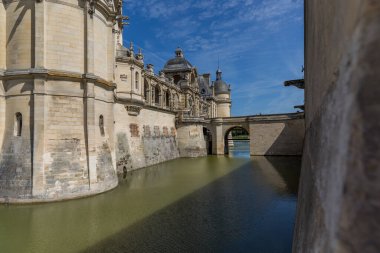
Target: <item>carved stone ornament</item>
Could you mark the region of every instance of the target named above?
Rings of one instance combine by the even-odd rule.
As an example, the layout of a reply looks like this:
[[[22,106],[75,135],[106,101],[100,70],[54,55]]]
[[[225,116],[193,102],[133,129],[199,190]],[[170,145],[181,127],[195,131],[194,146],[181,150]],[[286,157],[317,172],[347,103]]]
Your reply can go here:
[[[128,76],[124,74],[121,74],[120,77],[121,81],[122,81],[126,82],[128,78]]]
[[[139,106],[129,105],[125,105],[125,108],[130,116],[138,116],[142,108]]]
[[[90,14],[91,18],[95,12],[96,0],[89,0],[89,6],[88,13]]]

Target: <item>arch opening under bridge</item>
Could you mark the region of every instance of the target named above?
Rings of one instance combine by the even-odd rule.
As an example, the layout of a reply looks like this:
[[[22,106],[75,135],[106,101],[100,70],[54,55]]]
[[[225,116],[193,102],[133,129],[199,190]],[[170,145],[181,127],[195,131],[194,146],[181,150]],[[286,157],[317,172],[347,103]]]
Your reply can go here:
[[[241,153],[239,154],[245,153],[249,154],[250,152],[250,136],[249,131],[245,128],[241,126],[233,126],[228,129],[225,133],[224,138],[224,154]]]
[[[212,155],[213,153],[212,146],[213,148],[212,137],[213,137],[210,129],[206,127],[203,127],[203,134],[206,145],[207,156],[208,155]]]

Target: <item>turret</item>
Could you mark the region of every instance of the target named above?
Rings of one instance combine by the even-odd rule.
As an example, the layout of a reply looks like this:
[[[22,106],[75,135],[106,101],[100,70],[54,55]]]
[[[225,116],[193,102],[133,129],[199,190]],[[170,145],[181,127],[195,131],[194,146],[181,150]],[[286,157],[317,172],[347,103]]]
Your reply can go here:
[[[216,79],[213,84],[215,97],[216,97],[217,109],[217,117],[230,117],[231,113],[230,114],[231,108],[231,100],[230,91],[231,93],[230,87],[227,83],[222,80],[222,71],[218,68],[216,72]]]

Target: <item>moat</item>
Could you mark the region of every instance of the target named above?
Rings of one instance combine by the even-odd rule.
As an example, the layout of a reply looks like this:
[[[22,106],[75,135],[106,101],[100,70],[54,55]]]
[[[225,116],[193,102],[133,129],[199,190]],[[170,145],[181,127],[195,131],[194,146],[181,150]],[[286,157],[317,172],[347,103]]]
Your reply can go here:
[[[128,174],[126,180],[115,190],[89,198],[46,204],[0,206],[0,252],[261,252],[272,253],[291,252],[293,230],[295,218],[299,174],[301,159],[297,157],[249,157],[241,145],[230,152],[230,156],[213,156],[191,159],[179,159],[142,169]]]

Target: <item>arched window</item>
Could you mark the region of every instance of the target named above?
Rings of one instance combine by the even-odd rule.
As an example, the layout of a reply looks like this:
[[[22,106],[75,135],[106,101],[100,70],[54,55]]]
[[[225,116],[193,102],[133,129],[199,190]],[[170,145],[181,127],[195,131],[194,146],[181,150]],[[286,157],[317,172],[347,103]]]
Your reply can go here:
[[[160,93],[160,89],[158,85],[156,85],[155,88],[155,100],[154,100],[156,105],[159,106],[160,104],[160,98],[161,94]]]
[[[138,90],[139,88],[139,81],[140,77],[139,79],[139,74],[137,71],[135,74],[135,89]]]
[[[149,85],[146,79],[144,79],[144,98],[147,102],[148,101],[149,95]]]
[[[170,98],[170,93],[168,89],[165,94],[166,96],[165,95],[166,102],[165,106],[166,104],[166,107],[170,107],[170,101],[171,103]]]
[[[175,85],[176,84],[179,84],[177,83],[181,80],[181,76],[179,75],[174,75],[173,77]]]
[[[15,120],[14,131],[14,135],[17,136],[21,136],[22,130],[22,114],[19,112],[18,111],[15,115]]]
[[[104,126],[104,119],[103,115],[100,115],[99,118],[99,125],[101,136],[104,136],[105,135]]]

